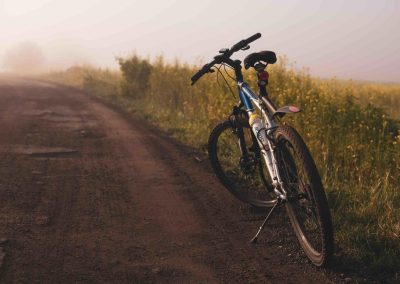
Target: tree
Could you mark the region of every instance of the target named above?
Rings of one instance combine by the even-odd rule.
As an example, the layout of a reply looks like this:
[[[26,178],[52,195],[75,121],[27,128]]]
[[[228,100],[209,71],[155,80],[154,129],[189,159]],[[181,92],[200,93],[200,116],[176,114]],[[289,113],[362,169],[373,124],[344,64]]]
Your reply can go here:
[[[117,58],[124,79],[121,85],[123,95],[134,97],[140,97],[144,96],[146,91],[149,87],[149,83],[150,77],[152,70],[152,65],[147,61],[149,60],[142,59],[135,55],[127,59]]]

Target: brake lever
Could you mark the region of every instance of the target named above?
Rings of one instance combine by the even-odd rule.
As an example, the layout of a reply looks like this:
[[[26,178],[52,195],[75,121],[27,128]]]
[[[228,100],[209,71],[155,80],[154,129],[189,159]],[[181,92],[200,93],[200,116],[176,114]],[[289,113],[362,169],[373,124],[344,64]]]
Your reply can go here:
[[[240,49],[242,50],[246,50],[250,49],[250,46],[248,45]]]

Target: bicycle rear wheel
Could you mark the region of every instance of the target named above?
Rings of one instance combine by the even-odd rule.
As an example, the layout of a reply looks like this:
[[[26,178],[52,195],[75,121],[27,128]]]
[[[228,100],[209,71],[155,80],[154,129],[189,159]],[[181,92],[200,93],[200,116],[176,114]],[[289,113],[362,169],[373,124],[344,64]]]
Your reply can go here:
[[[280,126],[275,132],[275,137],[277,144],[277,157],[279,172],[288,196],[288,201],[285,205],[294,230],[301,246],[309,259],[317,266],[326,266],[332,258],[334,245],[332,223],[329,209],[326,197],[320,177],[311,155],[301,137],[293,128],[286,126]]]
[[[210,135],[208,143],[208,153],[211,164],[218,178],[225,187],[237,198],[242,201],[257,207],[270,207],[274,205],[277,200],[272,188],[270,178],[259,149],[256,139],[252,134],[251,129],[247,126],[239,126],[239,128],[234,128],[229,120],[220,123],[214,128]],[[239,141],[242,136],[243,146],[247,153],[243,153],[243,149],[241,149]]]

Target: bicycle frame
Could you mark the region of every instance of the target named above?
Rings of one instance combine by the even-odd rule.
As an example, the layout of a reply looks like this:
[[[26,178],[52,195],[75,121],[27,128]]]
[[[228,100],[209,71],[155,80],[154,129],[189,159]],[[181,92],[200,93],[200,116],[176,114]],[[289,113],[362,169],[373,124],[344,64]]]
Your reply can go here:
[[[265,129],[267,133],[268,141],[268,148],[266,147],[256,138],[260,148],[261,152],[266,164],[273,183],[274,190],[278,197],[283,200],[287,200],[287,193],[284,188],[283,183],[278,170],[278,165],[276,157],[275,146],[272,139],[274,131],[278,125],[271,113],[276,111],[271,101],[265,96],[257,96],[246,83],[242,79],[241,73],[236,72],[237,78],[237,85],[240,99],[246,109],[247,113],[250,115],[255,113],[254,104],[261,112]],[[253,134],[257,137],[257,133]]]
[[[269,73],[265,70],[268,64],[274,64],[277,60],[274,51],[265,51],[249,54],[244,60],[244,69],[254,68],[257,73],[259,94],[255,94],[243,79],[242,68],[242,61],[230,59],[235,52],[249,49],[249,44],[262,36],[259,32],[252,36],[236,43],[230,48],[221,49],[211,62],[207,63],[191,77],[192,85],[204,75],[216,71],[220,71],[221,66],[228,66],[235,71],[237,88],[240,100],[239,104],[234,106],[228,120],[223,121],[215,126],[210,135],[208,145],[210,161],[217,176],[223,185],[240,200],[254,206],[267,207],[271,208],[251,242],[255,243],[273,212],[279,207],[286,204],[288,214],[297,237],[308,258],[317,266],[327,265],[333,255],[334,245],[332,224],[329,209],[321,180],[314,162],[307,148],[302,139],[295,129],[289,126],[280,126],[277,117],[282,117],[286,114],[301,112],[296,106],[285,106],[277,109],[268,96],[266,87],[268,83]],[[233,145],[218,141],[222,134],[231,137],[230,133],[234,133],[234,140],[238,143],[240,154],[239,161],[237,156],[221,154],[217,148],[231,150]],[[261,186],[256,182],[247,184],[248,178],[260,178]],[[313,225],[310,232],[305,225],[308,218],[312,219]],[[317,243],[314,243],[315,237],[309,238],[309,232],[313,235],[318,234]],[[269,173],[272,182],[265,179]],[[251,141],[247,134],[250,127]],[[304,174],[298,175],[299,168]],[[216,70],[212,68],[216,65],[220,65]],[[228,163],[219,161],[220,157]],[[267,167],[268,174],[264,172]],[[233,154],[239,154],[234,150]],[[274,196],[269,194],[273,192]]]

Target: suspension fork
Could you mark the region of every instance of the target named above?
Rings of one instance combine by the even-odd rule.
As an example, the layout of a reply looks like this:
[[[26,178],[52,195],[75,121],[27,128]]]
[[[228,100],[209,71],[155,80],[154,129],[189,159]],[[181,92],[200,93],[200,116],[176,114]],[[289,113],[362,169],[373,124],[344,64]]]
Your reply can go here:
[[[241,126],[237,128],[236,132],[237,132],[236,134],[239,140],[239,146],[241,153],[242,157],[248,156],[248,151],[246,145],[245,139],[244,136],[243,127]]]
[[[243,157],[248,156],[248,152],[244,135],[243,128],[242,124],[239,118],[239,115],[241,115],[241,106],[242,106],[241,102],[236,106],[234,106],[231,114],[229,118],[233,132],[237,136],[240,150],[241,152],[241,156]]]

